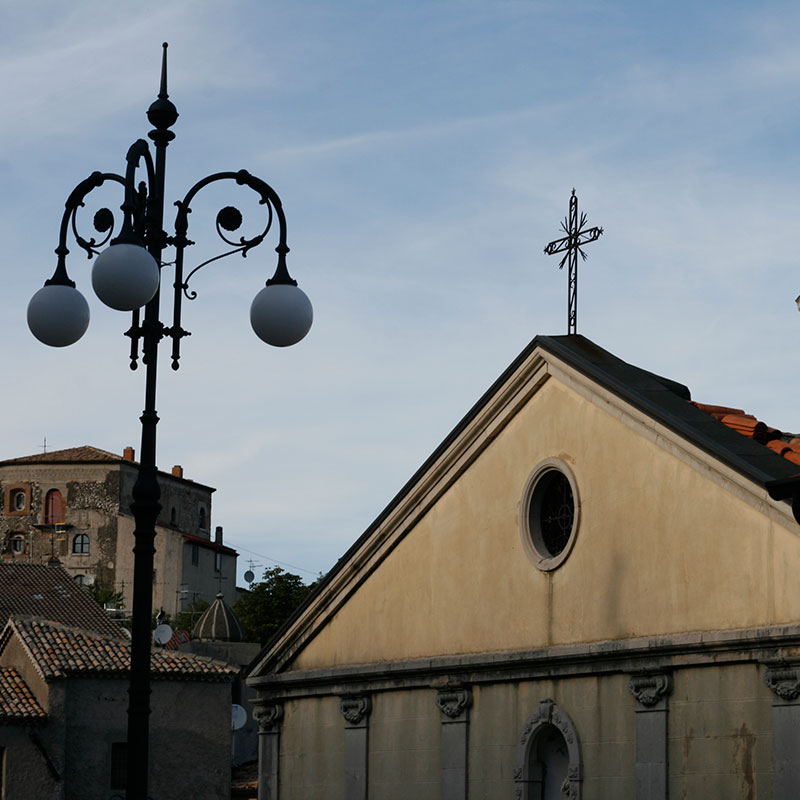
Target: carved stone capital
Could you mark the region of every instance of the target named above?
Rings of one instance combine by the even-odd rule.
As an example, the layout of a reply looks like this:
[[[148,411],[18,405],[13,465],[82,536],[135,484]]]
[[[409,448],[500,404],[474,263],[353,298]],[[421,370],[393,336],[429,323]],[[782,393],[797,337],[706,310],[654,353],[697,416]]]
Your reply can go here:
[[[254,707],[253,716],[259,726],[259,733],[272,733],[277,732],[283,717],[283,708],[281,703],[269,703],[263,704],[259,703]]]
[[[467,713],[468,709],[471,705],[472,699],[471,691],[465,687],[455,686],[438,690],[435,702],[437,706],[445,717],[453,721],[466,721]]]
[[[793,701],[800,697],[800,667],[797,665],[782,665],[780,666],[768,667],[764,679],[766,686],[772,690],[778,697],[785,701]]]
[[[339,711],[344,716],[347,727],[364,727],[367,723],[367,719],[371,711],[371,701],[369,697],[364,695],[350,695],[340,698]]]
[[[649,674],[635,675],[630,678],[628,685],[629,690],[640,705],[646,709],[654,709],[658,704],[666,701],[666,697],[672,691],[672,684],[671,677],[664,673],[651,673]]]

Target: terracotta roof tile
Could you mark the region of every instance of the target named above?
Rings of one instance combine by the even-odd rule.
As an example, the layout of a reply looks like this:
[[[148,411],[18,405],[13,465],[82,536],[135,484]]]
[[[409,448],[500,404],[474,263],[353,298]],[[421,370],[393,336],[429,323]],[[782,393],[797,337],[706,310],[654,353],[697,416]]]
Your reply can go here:
[[[0,641],[0,650],[10,635],[15,634],[22,642],[45,680],[69,677],[95,677],[100,676],[125,678],[129,677],[130,649],[129,641],[30,617],[13,617],[8,623]],[[196,655],[154,648],[151,654],[151,677],[155,680],[228,681],[237,675],[237,669],[222,662]]]
[[[787,452],[791,452],[792,449],[789,444],[779,439],[775,439],[767,442],[766,445],[768,447],[779,455],[784,456]]]
[[[794,464],[800,464],[800,438],[794,434],[782,432],[778,429],[767,426],[764,422],[758,420],[754,415],[746,414],[743,410],[714,405],[708,405],[690,401],[692,405],[703,411],[733,430],[764,445],[771,450]]]
[[[744,410],[732,408],[724,406],[702,404],[693,401],[692,404],[701,410],[717,418],[730,414],[737,415],[743,415],[745,414]]]
[[[25,614],[117,637],[124,635],[121,629],[72,577],[60,566],[42,564],[0,563],[0,626],[4,625],[9,617],[16,614]]]
[[[0,724],[5,724],[9,722],[27,722],[46,719],[46,715],[33,693],[21,677],[13,667],[0,667]]]

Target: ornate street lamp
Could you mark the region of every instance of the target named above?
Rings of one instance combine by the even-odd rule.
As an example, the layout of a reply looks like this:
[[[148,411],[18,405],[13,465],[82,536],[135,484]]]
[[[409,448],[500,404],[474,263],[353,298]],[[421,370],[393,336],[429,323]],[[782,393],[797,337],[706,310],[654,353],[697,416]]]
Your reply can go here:
[[[311,327],[313,316],[311,303],[286,270],[286,222],[279,197],[267,183],[245,171],[215,173],[199,180],[176,205],[178,209],[172,236],[163,229],[166,148],[175,135],[171,130],[179,114],[167,95],[166,44],[164,42],[160,93],[147,112],[155,155],[146,140],[138,140],[128,149],[126,175],[95,172],[76,186],[67,199],[56,252],[58,259],[55,273],[33,297],[28,305],[28,324],[35,337],[47,345],[58,347],[74,344],[86,331],[89,321],[89,306],[66,272],[67,238],[70,228],[77,244],[95,259],[91,282],[98,297],[111,308],[132,312],[132,323],[125,335],[131,338],[130,367],[136,370],[140,347],[146,371],[145,407],[142,416],[141,458],[131,506],[135,521],[131,662],[128,719],[128,800],[146,800],[148,783],[150,669],[153,559],[156,520],[161,509],[156,463],[156,380],[158,347],[162,339],[172,338],[172,368],[178,370],[181,338],[190,334],[181,327],[181,298],[194,299],[197,293],[188,291],[188,282],[199,268],[235,252],[244,255],[263,241],[276,218],[278,223],[277,269],[252,302],[250,316],[253,329],[261,340],[281,348],[299,342]],[[203,187],[228,179],[255,192],[267,211],[263,232],[249,239],[242,236],[236,241],[231,237],[243,221],[236,207],[224,207],[216,216],[217,233],[233,249],[200,263],[184,277],[184,251],[193,243],[186,237],[192,200]],[[78,231],[76,216],[88,193],[110,181],[124,187],[123,218],[119,234],[112,239],[116,220],[109,208],[102,208],[94,215],[94,227],[102,240],[86,239]],[[162,250],[174,247],[173,317],[169,328],[158,318],[163,270]]]

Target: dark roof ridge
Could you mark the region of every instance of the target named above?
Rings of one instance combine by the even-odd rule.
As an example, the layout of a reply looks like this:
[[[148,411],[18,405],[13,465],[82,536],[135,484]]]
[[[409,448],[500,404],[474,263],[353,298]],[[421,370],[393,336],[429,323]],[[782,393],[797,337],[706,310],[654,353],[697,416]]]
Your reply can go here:
[[[627,363],[580,335],[563,336],[541,336],[534,340],[544,348],[643,412],[762,487],[768,482],[778,477],[784,477],[796,471],[796,467],[769,449],[751,439],[742,436],[701,410],[668,385],[682,386]]]

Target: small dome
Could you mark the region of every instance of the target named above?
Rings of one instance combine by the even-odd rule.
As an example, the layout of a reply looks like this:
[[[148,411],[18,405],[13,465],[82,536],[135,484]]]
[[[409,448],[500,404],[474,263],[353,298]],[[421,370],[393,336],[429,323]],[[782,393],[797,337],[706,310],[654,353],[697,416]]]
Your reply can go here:
[[[242,627],[233,611],[224,601],[222,593],[218,593],[214,602],[202,615],[195,624],[191,632],[192,639],[238,642],[244,641],[245,637]]]

